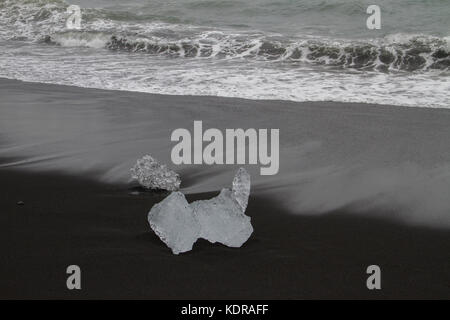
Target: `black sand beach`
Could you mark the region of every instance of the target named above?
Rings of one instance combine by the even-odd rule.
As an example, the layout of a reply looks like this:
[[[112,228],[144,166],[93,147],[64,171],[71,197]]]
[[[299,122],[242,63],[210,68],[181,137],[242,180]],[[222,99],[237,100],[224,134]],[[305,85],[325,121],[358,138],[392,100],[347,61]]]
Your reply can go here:
[[[96,183],[84,178],[51,174],[22,173],[12,170],[1,169],[1,231],[0,298],[70,298],[205,299],[238,299],[389,298],[450,298],[450,234],[446,231],[407,227],[380,219],[356,217],[347,214],[345,209],[320,217],[301,217],[288,214],[266,199],[251,198],[248,211],[255,229],[251,238],[241,249],[233,249],[199,240],[193,251],[175,257],[149,228],[146,219],[147,212],[155,202],[160,201],[166,194],[150,194],[132,195],[126,186],[113,186]],[[365,268],[376,261],[383,270],[382,291],[367,291]],[[66,279],[65,268],[71,264],[78,264],[82,270],[82,291],[68,291],[65,286]],[[189,200],[205,198],[209,195],[190,195]],[[25,205],[16,205],[17,201],[24,201]]]
[[[435,180],[414,180],[423,183],[418,189],[385,190],[374,188],[361,173],[382,169],[379,179],[384,182],[387,173],[395,178],[394,187],[408,186],[411,182],[395,170],[407,160],[417,164],[415,175],[421,177],[427,170],[449,162],[450,111],[441,109],[423,109],[338,103],[298,103],[202,97],[176,97],[27,83],[0,79],[0,235],[1,239],[0,298],[53,298],[224,299],[415,298],[450,298],[450,233],[445,225],[449,221],[440,212],[446,208],[445,190],[437,189],[447,183],[433,184]],[[283,129],[280,141],[282,145],[280,174],[286,177],[335,164],[347,168],[358,167],[350,173],[354,180],[339,174],[333,180],[309,178],[317,184],[312,185],[299,179],[284,185],[256,176],[247,212],[256,231],[241,249],[233,249],[199,240],[191,252],[175,257],[150,229],[145,218],[152,205],[165,197],[166,193],[135,193],[134,184],[117,181],[115,174],[143,153],[152,152],[162,155],[170,152],[169,134],[173,128],[189,126],[200,116],[208,120],[209,127],[265,127],[268,122]],[[233,167],[223,177],[217,172],[207,172],[219,181],[214,188],[202,184],[204,166],[181,170],[183,184],[189,201],[211,197],[231,182]],[[314,190],[323,188],[323,211],[312,203],[297,210],[282,200],[293,196],[282,192],[292,190],[301,182],[308,198],[297,197],[300,203],[314,198]],[[370,291],[366,288],[366,267],[373,263],[382,268],[382,290]],[[82,271],[82,291],[66,290],[66,266],[78,264]],[[303,162],[296,167],[296,158],[289,151],[318,140],[321,148],[314,155],[305,154]],[[97,113],[103,113],[120,135],[95,125]],[[124,156],[124,166],[107,166],[110,153]],[[148,131],[148,140],[140,140],[136,132],[143,128]],[[417,208],[421,210],[435,214],[434,219],[422,218]],[[91,159],[83,154],[93,154],[101,165],[87,165]],[[64,170],[72,165],[86,164],[83,170]],[[441,203],[425,201],[437,193]],[[72,124],[79,129],[71,142]],[[348,185],[352,180],[362,195]],[[198,189],[209,189],[207,193],[194,191]],[[333,197],[346,200],[341,202],[332,201]],[[413,197],[421,206],[409,202]],[[335,191],[348,188],[348,193]]]

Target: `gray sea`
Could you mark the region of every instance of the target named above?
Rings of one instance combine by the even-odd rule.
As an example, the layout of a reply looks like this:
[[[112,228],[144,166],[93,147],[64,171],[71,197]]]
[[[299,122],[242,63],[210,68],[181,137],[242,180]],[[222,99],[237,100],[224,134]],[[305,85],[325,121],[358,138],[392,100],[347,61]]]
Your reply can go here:
[[[0,0],[0,77],[47,83],[63,84],[84,87],[182,95],[204,95],[301,101],[336,101],[446,108],[450,106],[450,0],[401,0],[397,1],[379,0],[220,0],[134,0],[130,1],[102,0]],[[367,6],[377,4],[381,10],[381,30],[369,30],[366,26]],[[69,29],[65,25],[70,14],[66,10],[71,3],[81,7],[81,30]]]

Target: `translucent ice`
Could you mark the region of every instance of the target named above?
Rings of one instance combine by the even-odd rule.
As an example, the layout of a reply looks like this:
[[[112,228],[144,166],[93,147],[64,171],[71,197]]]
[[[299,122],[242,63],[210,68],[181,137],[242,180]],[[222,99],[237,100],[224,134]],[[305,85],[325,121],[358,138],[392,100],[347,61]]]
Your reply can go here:
[[[233,180],[232,185],[232,192],[233,196],[242,208],[242,212],[245,212],[248,202],[250,191],[250,176],[244,168],[240,168],[236,174]]]
[[[247,241],[253,231],[250,219],[244,212],[247,206],[250,189],[250,176],[242,167],[237,173],[233,181],[233,189],[223,189],[218,196],[208,200],[201,200],[188,204],[182,192],[174,192],[161,202],[155,205],[149,213],[148,218],[151,227],[164,243],[171,248],[174,254],[191,250],[193,245],[198,238],[203,238],[213,243],[218,242],[231,247],[239,247]]]
[[[171,249],[174,254],[177,254],[191,250],[193,245],[199,237],[200,227],[196,218],[183,193],[179,192],[172,192],[171,194],[158,204],[154,205],[148,215],[148,221],[152,229],[167,246]]]
[[[208,200],[193,201],[190,205],[200,225],[200,237],[205,239],[213,243],[218,242],[230,247],[239,247],[248,240],[253,231],[253,228],[250,222],[250,217],[244,214],[241,206],[236,200],[231,190],[227,189],[223,189],[218,196]]]
[[[147,155],[142,158],[137,160],[136,164],[131,170],[132,178],[137,180],[142,187],[149,189],[161,189],[170,191],[174,191],[178,190],[181,183],[181,179],[177,173],[169,169],[168,169],[166,165],[159,164],[156,159],[155,159],[149,155]]]

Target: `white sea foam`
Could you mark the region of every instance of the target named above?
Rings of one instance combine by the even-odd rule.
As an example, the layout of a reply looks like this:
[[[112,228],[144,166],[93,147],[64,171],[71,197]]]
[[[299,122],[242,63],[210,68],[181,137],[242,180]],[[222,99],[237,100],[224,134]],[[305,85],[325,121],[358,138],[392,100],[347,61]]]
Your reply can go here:
[[[302,66],[285,68],[278,63],[258,64],[247,64],[245,60],[233,62],[208,60],[170,61],[152,58],[136,53],[124,60],[121,56],[104,50],[100,54],[87,51],[84,55],[79,53],[81,49],[64,48],[65,54],[40,54],[41,50],[48,52],[46,47],[33,48],[35,52],[29,52],[30,48],[24,46],[0,52],[0,76],[28,81],[61,84],[95,88],[179,95],[205,95],[259,99],[266,99],[300,101],[334,101],[385,104],[421,107],[435,107],[448,108],[450,104],[450,77],[439,76],[439,71],[424,73],[397,73],[359,72],[347,73],[323,70],[319,72],[314,68]],[[104,38],[95,35],[85,46],[93,46]],[[69,45],[76,37],[60,41]]]
[[[59,33],[55,34],[52,38],[53,42],[64,47],[86,47],[99,49],[104,48],[110,39],[110,35],[98,32],[94,32],[90,33],[81,31],[68,31],[70,32]]]

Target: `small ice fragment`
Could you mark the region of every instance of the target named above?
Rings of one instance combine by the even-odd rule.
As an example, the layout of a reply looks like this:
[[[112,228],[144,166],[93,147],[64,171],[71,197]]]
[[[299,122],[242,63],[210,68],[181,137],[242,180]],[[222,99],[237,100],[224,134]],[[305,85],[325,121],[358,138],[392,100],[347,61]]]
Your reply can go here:
[[[184,252],[192,250],[193,245],[199,237],[200,227],[196,218],[183,193],[179,192],[172,192],[171,194],[158,204],[154,205],[148,215],[148,221],[152,229],[165,244],[171,249],[174,254],[178,254]]]
[[[176,191],[179,189],[181,182],[179,175],[175,172],[169,169],[168,169],[166,165],[159,164],[156,159],[155,159],[149,155],[147,155],[137,160],[136,164],[132,169],[131,167],[132,178],[137,180],[142,187],[149,189],[159,189],[171,191]]]
[[[247,207],[250,191],[250,176],[247,171],[243,168],[239,168],[239,169],[234,178],[232,184],[232,192],[233,196],[242,208],[242,212],[246,212],[245,211]]]
[[[190,204],[200,225],[200,237],[205,239],[213,243],[218,242],[230,247],[241,247],[248,239],[253,232],[253,228],[250,222],[250,217],[244,214],[241,206],[236,200],[230,189],[223,189],[218,196],[208,200],[204,200],[196,201]]]

